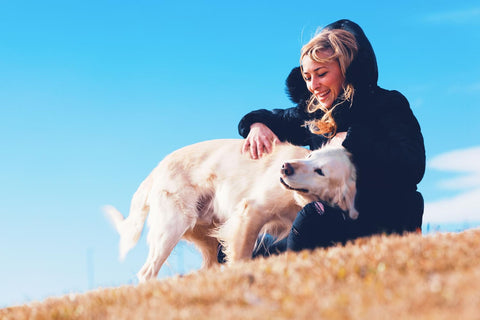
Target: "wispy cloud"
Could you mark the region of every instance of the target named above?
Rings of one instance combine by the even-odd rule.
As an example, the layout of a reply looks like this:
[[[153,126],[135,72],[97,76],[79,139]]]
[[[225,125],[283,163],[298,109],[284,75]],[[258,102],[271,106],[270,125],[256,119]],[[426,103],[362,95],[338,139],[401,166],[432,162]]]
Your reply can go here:
[[[451,94],[459,94],[459,93],[463,94],[480,93],[480,82],[474,82],[476,83],[472,83],[460,86],[461,85],[454,85],[449,88],[447,92]]]
[[[458,195],[425,204],[425,209],[424,222],[448,222],[471,221],[480,221],[480,146],[469,148],[469,149],[456,150],[436,156],[428,164],[428,168],[452,173],[458,173],[462,174],[461,176],[443,180],[439,182],[438,186],[442,188],[454,190],[466,190]]]
[[[428,164],[428,167],[433,169],[445,171],[462,172],[473,172],[480,173],[480,146],[471,147],[471,148],[455,150],[445,153],[439,155],[431,159]],[[480,181],[479,184],[480,187]]]
[[[457,24],[472,23],[480,23],[480,7],[476,7],[478,8],[473,8],[461,10],[457,10],[442,12],[432,13],[426,16],[425,19],[427,22],[436,23],[453,23]]]
[[[451,198],[448,198],[433,202],[429,202],[425,204],[424,223],[432,222],[436,223],[443,222],[449,222],[480,221],[480,188],[467,192]]]

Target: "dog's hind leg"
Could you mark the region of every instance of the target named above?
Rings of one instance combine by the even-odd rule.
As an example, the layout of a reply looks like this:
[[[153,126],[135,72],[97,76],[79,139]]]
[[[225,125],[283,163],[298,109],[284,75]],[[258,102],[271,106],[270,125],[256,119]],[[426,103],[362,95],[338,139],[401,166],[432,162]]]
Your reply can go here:
[[[156,277],[161,267],[184,234],[188,230],[194,225],[195,221],[177,207],[170,201],[164,199],[163,205],[160,205],[159,201],[151,204],[149,220],[150,230],[147,239],[149,246],[149,252],[147,260],[141,269],[137,274],[139,281],[142,282]],[[165,203],[170,204],[165,207]]]
[[[209,268],[218,263],[217,259],[218,249],[218,245],[219,243],[217,239],[214,235],[215,226],[213,224],[209,225],[197,225],[191,230],[190,230],[185,234],[184,238],[194,243],[196,247],[202,254],[203,260],[202,268]]]

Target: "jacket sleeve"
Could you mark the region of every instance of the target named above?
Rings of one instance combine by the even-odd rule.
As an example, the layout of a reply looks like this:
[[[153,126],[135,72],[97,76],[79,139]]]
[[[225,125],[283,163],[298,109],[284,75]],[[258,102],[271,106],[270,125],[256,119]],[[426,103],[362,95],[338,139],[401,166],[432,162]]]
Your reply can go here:
[[[386,91],[374,103],[366,105],[361,115],[356,114],[351,126],[348,130],[346,139],[343,144],[353,155],[354,160],[365,180],[375,177],[376,181],[371,183],[390,184],[396,184],[399,188],[410,187],[419,183],[425,173],[425,150],[423,138],[419,124],[412,111],[406,98],[400,93],[396,91]]]
[[[305,110],[304,103],[299,103],[296,107],[285,109],[275,109],[271,110],[263,109],[253,111],[245,115],[240,121],[238,126],[239,134],[245,138],[247,137],[250,131],[250,126],[254,123],[260,122],[264,124],[272,130],[278,137],[282,141],[287,141],[293,144],[303,146],[308,144],[309,130],[305,125],[305,122],[309,117]]]

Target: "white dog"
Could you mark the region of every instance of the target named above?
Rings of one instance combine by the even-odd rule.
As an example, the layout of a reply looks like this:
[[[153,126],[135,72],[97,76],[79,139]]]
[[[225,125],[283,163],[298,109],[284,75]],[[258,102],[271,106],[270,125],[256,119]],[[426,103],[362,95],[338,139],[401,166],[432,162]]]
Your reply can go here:
[[[298,211],[309,202],[321,200],[338,207],[349,213],[350,218],[357,219],[358,213],[354,207],[356,173],[347,151],[342,147],[327,146],[312,152],[304,148],[277,142],[273,152],[258,160],[251,160],[247,154],[241,154],[243,139],[206,141],[185,147],[168,155],[141,184],[132,198],[129,217],[124,219],[123,215],[112,206],[106,206],[105,210],[120,235],[120,256],[122,260],[129,250],[134,247],[140,236],[148,213],[150,230],[147,239],[150,248],[147,261],[137,275],[141,282],[156,277],[162,265],[181,238],[194,242],[202,254],[204,268],[217,263],[217,249],[219,242],[224,246],[228,263],[250,258],[258,235],[266,230],[276,235],[287,235]]]

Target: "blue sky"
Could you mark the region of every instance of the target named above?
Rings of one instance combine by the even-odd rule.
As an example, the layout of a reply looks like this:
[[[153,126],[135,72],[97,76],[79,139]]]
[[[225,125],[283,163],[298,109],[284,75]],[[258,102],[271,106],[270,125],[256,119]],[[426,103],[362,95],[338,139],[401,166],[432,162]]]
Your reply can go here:
[[[91,289],[135,283],[135,274],[144,262],[147,252],[144,237],[123,263],[118,262],[117,235],[100,210],[102,205],[113,204],[126,215],[131,197],[140,183],[164,156],[182,146],[207,139],[239,137],[236,128],[239,118],[255,108],[288,107],[292,105],[285,94],[284,81],[291,68],[298,65],[299,50],[318,28],[341,18],[349,18],[360,24],[371,41],[376,52],[380,71],[379,86],[399,90],[408,98],[423,130],[427,150],[428,168],[420,187],[426,201],[425,222],[480,221],[480,140],[477,123],[480,116],[480,6],[477,1],[438,1],[426,3],[402,1],[395,4],[348,0],[341,3],[312,1],[244,1],[233,3],[226,1],[0,1],[0,307]],[[161,272],[162,277],[197,269],[200,258],[192,246],[181,244]]]

